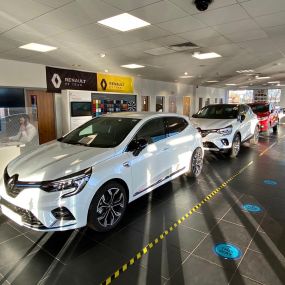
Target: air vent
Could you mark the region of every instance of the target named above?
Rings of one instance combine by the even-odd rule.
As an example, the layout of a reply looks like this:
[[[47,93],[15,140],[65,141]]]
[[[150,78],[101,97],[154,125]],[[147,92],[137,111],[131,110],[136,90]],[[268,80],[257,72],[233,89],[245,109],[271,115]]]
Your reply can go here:
[[[163,55],[170,54],[176,52],[176,51],[167,47],[158,47],[160,48],[156,48],[144,51],[145,53],[157,56],[159,55]]]
[[[169,46],[170,49],[180,52],[179,51],[193,50],[198,48],[200,47],[195,44],[191,42],[186,42],[184,43],[183,43],[172,45]]]

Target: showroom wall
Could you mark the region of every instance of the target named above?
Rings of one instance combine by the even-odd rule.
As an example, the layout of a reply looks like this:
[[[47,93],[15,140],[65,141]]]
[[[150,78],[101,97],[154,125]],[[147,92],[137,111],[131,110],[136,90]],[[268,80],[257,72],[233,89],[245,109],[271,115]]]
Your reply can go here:
[[[280,105],[281,107],[285,108],[285,88],[281,90]]]

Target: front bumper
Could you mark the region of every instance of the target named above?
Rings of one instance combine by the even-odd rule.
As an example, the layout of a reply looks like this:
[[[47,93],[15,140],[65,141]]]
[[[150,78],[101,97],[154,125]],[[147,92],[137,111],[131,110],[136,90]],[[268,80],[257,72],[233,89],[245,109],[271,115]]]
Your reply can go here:
[[[204,150],[217,151],[226,151],[232,148],[233,135],[232,134],[227,136],[216,134],[218,133],[211,133],[206,136],[202,138]]]
[[[85,226],[87,222],[87,212],[89,207],[76,206],[80,205],[82,198],[79,194],[66,198],[60,198],[63,192],[58,192],[48,193],[38,188],[26,188],[20,191],[17,195],[6,190],[3,179],[0,180],[0,195],[1,199],[0,202],[1,210],[4,215],[18,224],[37,231],[61,231],[73,229]],[[69,214],[65,217],[60,217],[54,213],[60,209],[64,210]]]

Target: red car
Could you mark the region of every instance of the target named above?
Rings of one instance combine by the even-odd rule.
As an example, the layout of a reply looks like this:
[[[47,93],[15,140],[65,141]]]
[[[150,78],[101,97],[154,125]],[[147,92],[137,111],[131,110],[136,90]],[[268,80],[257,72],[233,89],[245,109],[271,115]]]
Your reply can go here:
[[[277,111],[272,104],[264,102],[260,102],[256,103],[248,104],[251,108],[253,112],[257,115],[259,121],[260,129],[261,132],[269,130],[271,128],[273,128],[273,132],[277,132],[277,129],[279,121],[278,113]]]

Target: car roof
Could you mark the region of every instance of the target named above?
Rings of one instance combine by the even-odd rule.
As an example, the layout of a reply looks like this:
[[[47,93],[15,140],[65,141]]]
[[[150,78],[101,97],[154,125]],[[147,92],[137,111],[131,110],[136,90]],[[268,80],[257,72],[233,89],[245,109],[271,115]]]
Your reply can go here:
[[[245,105],[243,104],[239,104],[231,103],[233,104],[229,103],[228,104],[222,103],[224,104],[210,104],[204,107],[213,106],[234,106]]]
[[[174,117],[188,118],[185,116],[174,113],[155,112],[116,112],[114,113],[113,113],[102,115],[106,117],[126,118],[144,119],[146,118],[157,117],[176,116]]]

